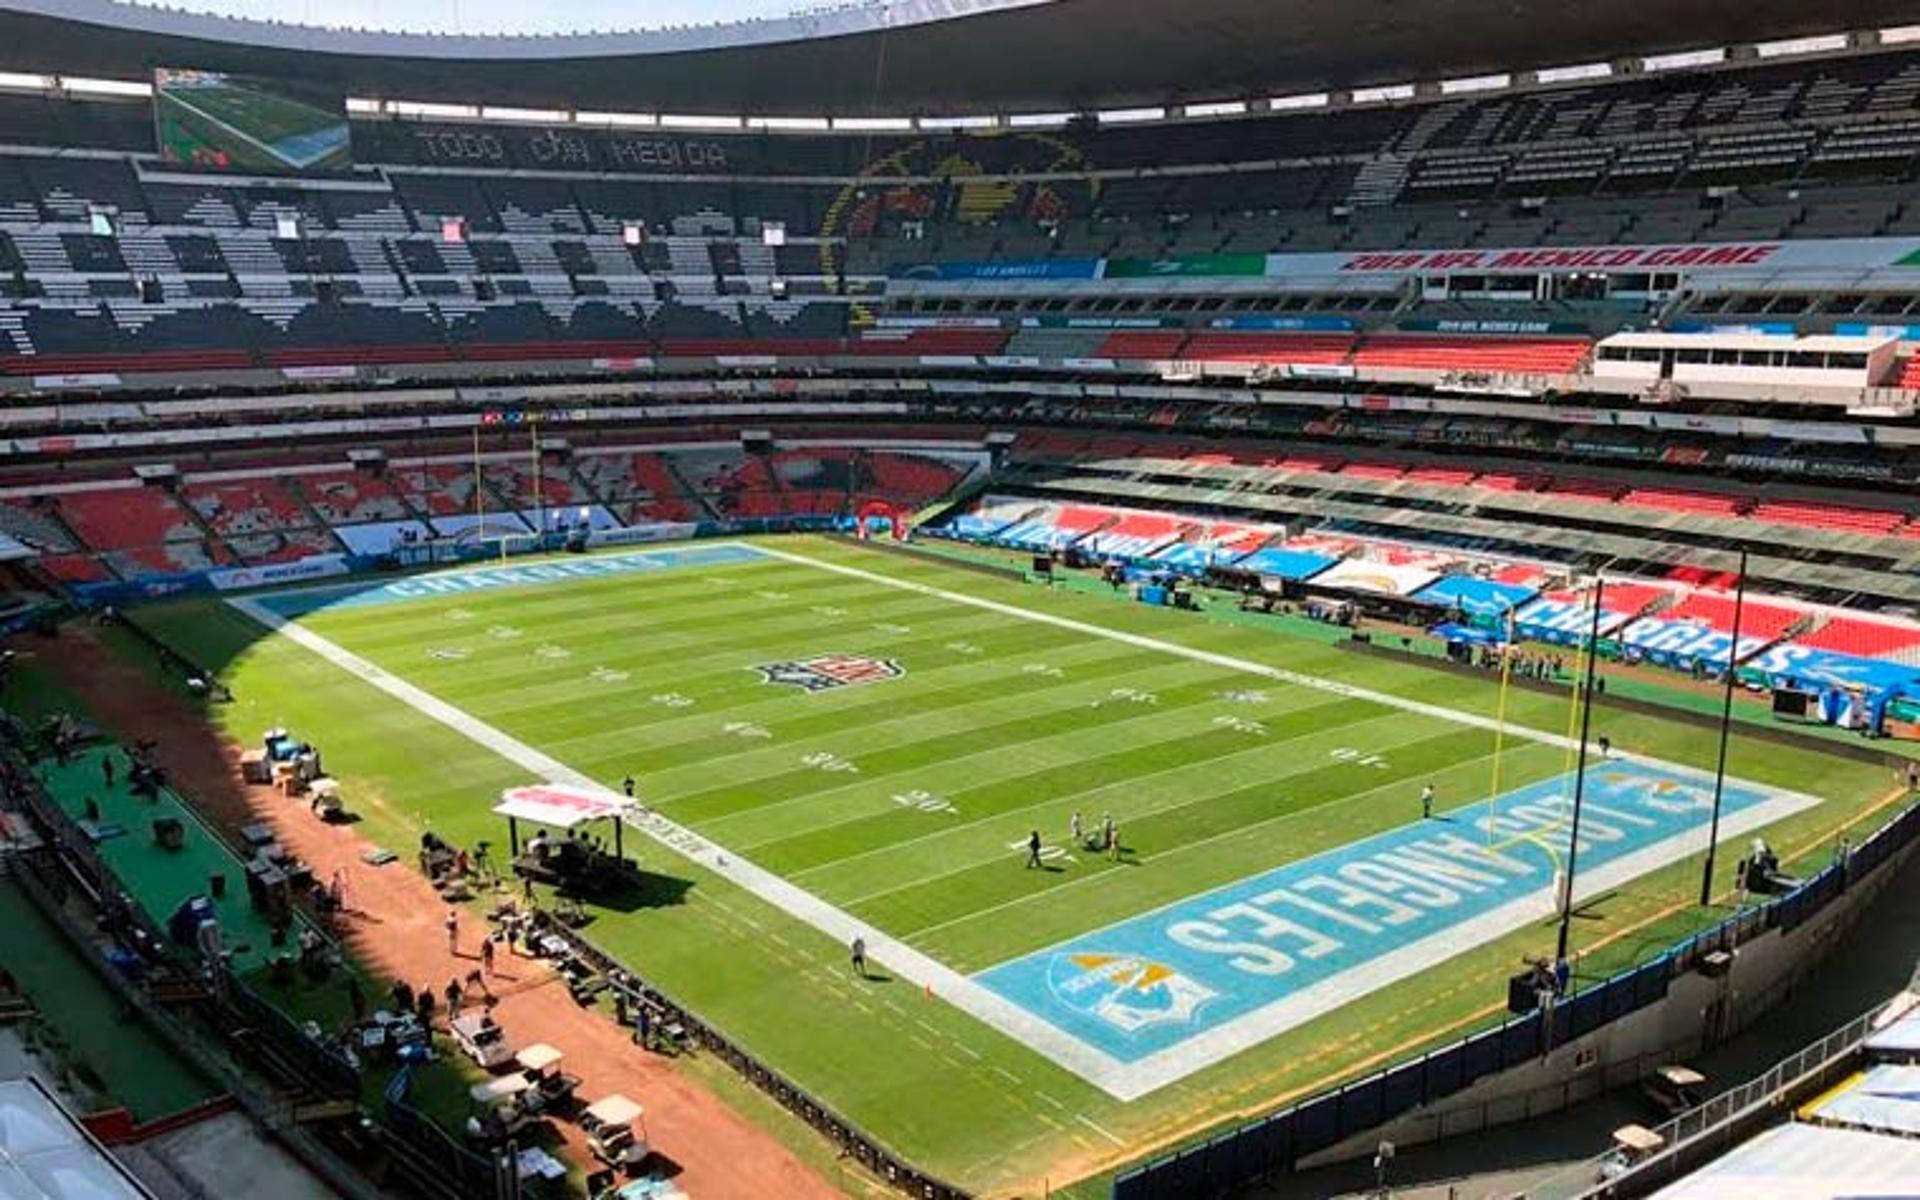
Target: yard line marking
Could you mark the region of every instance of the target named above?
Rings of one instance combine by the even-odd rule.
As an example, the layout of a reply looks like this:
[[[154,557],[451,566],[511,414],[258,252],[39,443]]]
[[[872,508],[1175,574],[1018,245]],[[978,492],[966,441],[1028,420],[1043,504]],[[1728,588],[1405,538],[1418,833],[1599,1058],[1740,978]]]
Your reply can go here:
[[[943,999],[1123,1101],[1145,1093],[1129,1081],[1132,1073],[1119,1060],[1057,1027],[977,982],[655,811],[627,821],[630,827],[846,946],[857,936],[867,939],[869,956],[912,984],[933,989]],[[253,596],[227,601],[266,628],[308,650],[420,713],[543,779],[611,794],[606,786],[305,627],[278,615]],[[1023,1081],[1009,1073],[1006,1077],[1018,1087]]]
[[[1124,1147],[1126,1143],[1121,1139],[1083,1114],[1075,1114],[1075,1120],[1089,1128],[1115,1145]]]
[[[1206,847],[1211,844],[1289,821],[1322,813],[1329,805],[1342,805],[1374,794],[1403,788],[1408,780],[1404,776],[1364,792],[1352,793],[1326,803],[1277,815],[1255,823],[1219,833],[1197,841],[1186,842],[1154,855],[1152,861],[1157,862]],[[1112,871],[1096,871],[1046,889],[1010,899],[934,925],[918,928],[901,935],[909,941],[920,941],[937,932],[1040,899],[1046,898],[1072,887],[1112,877]],[[1490,753],[1449,766],[1444,771],[1474,767],[1491,757]],[[1183,804],[1142,815],[1155,816],[1187,806]],[[868,899],[864,897],[848,903],[861,903]]]
[[[988,1069],[1004,1078],[1013,1084],[1024,1086],[1024,1082],[1020,1077],[1015,1075],[1011,1072],[997,1065],[990,1065]]]
[[[1192,770],[1191,764],[1180,764],[1095,787],[1045,799],[1013,809],[985,815],[908,839],[835,859],[792,873],[789,877],[796,880],[872,856],[906,848],[921,842],[962,833],[982,823],[1089,796],[1122,787],[1133,788],[1161,776],[1177,774]],[[1249,746],[1209,760],[1209,766],[1216,766],[1229,760],[1259,753],[1309,738],[1324,735],[1326,730],[1313,730],[1291,738]],[[880,892],[841,902],[847,904],[858,903],[887,893]],[[1326,706],[1317,705],[1289,712],[1304,714]],[[1173,810],[1169,808],[1136,814],[1134,818]],[[961,870],[982,864],[974,861]]]
[[[947,1035],[944,1032],[922,1020],[914,1017],[914,1023],[931,1035],[939,1039],[945,1040]]]
[[[944,589],[835,562],[829,562],[771,546],[754,547],[770,557],[1007,616],[1275,680],[1492,732],[1503,726],[1495,719],[1212,651],[1208,651],[1037,610]],[[1711,772],[1615,748],[1612,758],[1656,767],[1701,781],[1712,781]],[[1507,721],[1504,726],[1509,733],[1561,749],[1578,748],[1579,740]],[[1818,802],[1817,798],[1767,785],[1770,794]]]
[[[904,890],[908,890],[937,880],[964,873],[1006,857],[1004,853],[989,858],[969,860],[956,867],[944,871],[924,874],[906,883],[893,885],[839,901],[849,907],[866,904]],[[1116,790],[1137,788],[1139,784],[1161,775],[1193,770],[1191,764],[1182,764],[1175,767],[1055,797],[1013,812],[1017,813],[1054,804],[1067,804]],[[1244,781],[1228,788],[1225,792],[1213,791],[1162,807],[1148,808],[1126,814],[1127,823],[1158,817],[1184,809],[1215,802],[1231,792],[1241,790],[1245,785]],[[1278,742],[1266,742],[1209,760],[1209,767],[1224,763],[1230,759],[1266,752],[1316,737],[1325,737],[1331,731],[1320,729]],[[1289,771],[1281,774],[1265,777],[1262,782],[1269,782],[1277,788],[1299,775],[1309,773],[1320,765],[1314,764],[1300,771]],[[1404,786],[1410,777],[1401,777],[1370,791],[1383,790],[1389,786]],[[1395,748],[1415,745],[1429,739],[1417,737],[1408,742],[1392,743]],[[1175,847],[1165,853],[1170,854],[1199,843],[1185,843],[1180,847]],[[925,929],[902,935],[910,939],[929,931]],[[995,818],[984,817],[970,824],[979,824]],[[942,832],[946,834],[968,826],[958,826]],[[1040,892],[1031,894],[1021,899],[1029,899],[1046,893]],[[1354,727],[1350,725],[1341,729],[1342,733]],[[1349,796],[1329,803],[1340,803]],[[1391,719],[1383,717],[1376,717],[1369,720]],[[1302,811],[1316,811],[1319,806]],[[1369,723],[1364,721],[1354,723],[1360,725]],[[1069,882],[1058,887],[1072,886]],[[1258,826],[1249,826],[1241,828],[1253,828]],[[1156,854],[1156,858],[1166,856]],[[1046,890],[1059,890],[1055,887]],[[980,912],[993,911],[989,909]]]
[[[1065,1112],[1066,1105],[1043,1091],[1035,1090],[1032,1094],[1038,1099],[1049,1105],[1058,1111]]]

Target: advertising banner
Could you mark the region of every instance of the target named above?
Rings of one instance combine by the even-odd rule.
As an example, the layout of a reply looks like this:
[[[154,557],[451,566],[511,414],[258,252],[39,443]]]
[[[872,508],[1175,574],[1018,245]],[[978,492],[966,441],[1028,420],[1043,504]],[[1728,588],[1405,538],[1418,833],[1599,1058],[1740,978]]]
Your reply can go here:
[[[239,590],[276,584],[282,584],[347,574],[350,568],[346,556],[338,554],[324,554],[284,563],[216,570],[206,573],[207,582],[217,591]]]

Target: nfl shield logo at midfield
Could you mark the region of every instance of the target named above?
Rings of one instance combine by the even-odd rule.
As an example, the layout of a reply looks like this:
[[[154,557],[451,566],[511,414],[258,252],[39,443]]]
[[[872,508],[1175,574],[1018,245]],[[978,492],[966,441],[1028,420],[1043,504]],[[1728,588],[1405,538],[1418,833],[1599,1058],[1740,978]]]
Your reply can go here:
[[[785,661],[762,665],[756,668],[767,683],[793,685],[809,692],[818,692],[836,688],[861,685],[897,678],[905,673],[897,661],[850,654],[828,654],[802,660]]]
[[[1097,1018],[1127,1035],[1156,1024],[1188,1022],[1217,993],[1167,965],[1135,956],[1088,952],[1055,955],[1048,970],[1048,986],[1056,997],[1079,1012]]]

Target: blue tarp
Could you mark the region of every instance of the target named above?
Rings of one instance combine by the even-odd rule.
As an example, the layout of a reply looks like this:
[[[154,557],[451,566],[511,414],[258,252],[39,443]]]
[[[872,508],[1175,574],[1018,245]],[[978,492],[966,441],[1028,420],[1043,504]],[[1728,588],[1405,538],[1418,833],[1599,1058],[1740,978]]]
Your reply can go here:
[[[1414,594],[1413,599],[1445,607],[1457,606],[1469,616],[1501,616],[1532,599],[1538,594],[1536,590],[1520,586],[1487,581],[1469,576],[1445,577]]]
[[[1429,631],[1431,635],[1449,643],[1464,642],[1475,645],[1495,645],[1504,643],[1505,638],[1495,631],[1449,622],[1437,626]]]
[[[1223,567],[1231,564],[1241,557],[1241,551],[1198,543],[1179,543],[1163,549],[1153,556],[1155,562],[1176,570],[1196,572],[1203,572],[1212,567]]]
[[[1235,569],[1291,580],[1307,579],[1333,565],[1338,559],[1324,555],[1281,548],[1262,549],[1235,564]]]
[[[1765,650],[1743,665],[1743,670],[1762,673],[1771,687],[1799,690],[1858,687],[1867,691],[1920,696],[1920,668],[1890,661],[1845,655],[1785,642]]]

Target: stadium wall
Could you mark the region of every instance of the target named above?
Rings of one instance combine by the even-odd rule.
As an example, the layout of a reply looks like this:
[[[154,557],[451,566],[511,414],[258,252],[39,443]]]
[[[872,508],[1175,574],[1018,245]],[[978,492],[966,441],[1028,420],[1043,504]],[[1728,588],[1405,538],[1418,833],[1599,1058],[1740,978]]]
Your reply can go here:
[[[1840,935],[1856,923],[1882,891],[1900,877],[1916,849],[1911,840],[1880,868],[1854,880],[1832,903],[1791,930],[1774,928],[1728,952],[1725,971],[1714,975],[1700,969],[1671,979],[1666,999],[1548,1051],[1532,1064],[1518,1066],[1475,1085],[1444,1104],[1421,1110],[1351,1138],[1297,1164],[1307,1168],[1369,1156],[1383,1139],[1408,1147],[1553,1113],[1617,1088],[1634,1085],[1660,1067],[1703,1053],[1748,1027],[1788,997],[1820,963]],[[1910,812],[1902,818],[1920,827],[1920,817]]]

